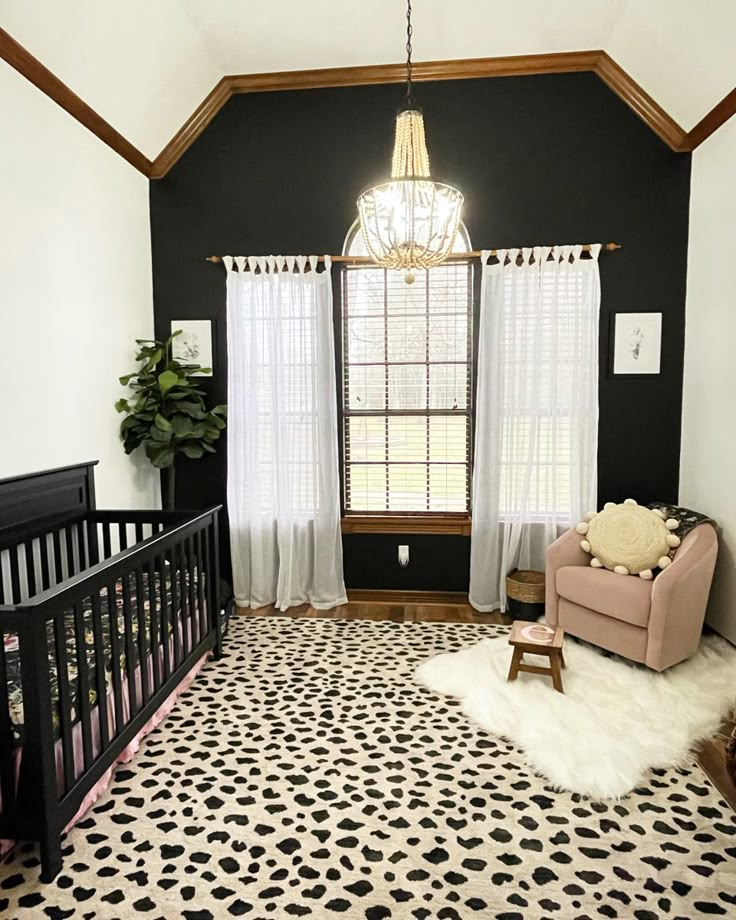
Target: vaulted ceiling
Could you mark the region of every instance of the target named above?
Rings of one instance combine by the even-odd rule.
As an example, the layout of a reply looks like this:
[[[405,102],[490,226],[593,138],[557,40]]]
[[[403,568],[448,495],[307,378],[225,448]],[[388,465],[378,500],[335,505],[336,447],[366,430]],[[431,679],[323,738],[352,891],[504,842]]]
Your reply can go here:
[[[401,62],[404,55],[405,6],[403,0],[291,0],[255,3],[248,0],[35,0],[0,0],[0,26],[148,157],[155,157],[224,75]],[[732,49],[736,28],[736,0],[709,0],[699,5],[690,0],[516,0],[414,0],[414,59],[421,61],[603,49],[687,131],[736,86],[736,55]]]

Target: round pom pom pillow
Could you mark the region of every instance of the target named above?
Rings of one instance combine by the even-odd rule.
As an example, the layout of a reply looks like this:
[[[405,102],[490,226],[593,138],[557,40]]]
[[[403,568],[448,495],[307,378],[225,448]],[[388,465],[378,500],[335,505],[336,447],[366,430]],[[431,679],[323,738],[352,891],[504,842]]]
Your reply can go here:
[[[664,569],[671,564],[670,550],[680,545],[680,540],[673,532],[680,524],[673,518],[667,520],[661,511],[639,506],[635,500],[627,499],[623,504],[607,503],[601,512],[587,514],[586,520],[577,525],[576,531],[586,538],[580,544],[583,550],[592,555],[590,566],[609,569],[621,575],[636,574],[645,579],[653,579],[653,569],[657,567]]]

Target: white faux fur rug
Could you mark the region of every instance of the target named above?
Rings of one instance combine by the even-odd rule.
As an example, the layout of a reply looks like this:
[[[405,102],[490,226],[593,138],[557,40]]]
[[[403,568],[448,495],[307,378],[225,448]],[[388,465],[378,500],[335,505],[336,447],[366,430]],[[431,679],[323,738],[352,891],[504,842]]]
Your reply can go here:
[[[515,682],[506,683],[512,651],[506,636],[484,640],[458,652],[439,655],[423,663],[415,672],[417,682],[438,693],[460,699],[464,713],[482,727],[515,743],[524,753],[529,765],[559,788],[596,798],[622,797],[636,787],[650,769],[676,766],[686,762],[696,742],[716,734],[723,718],[736,703],[736,649],[718,637],[705,637],[696,656],[660,674],[618,658],[606,657],[591,647],[567,639],[564,651],[567,666],[563,673],[564,695],[554,691],[550,678],[521,672]],[[534,662],[533,656],[525,656],[525,661]]]

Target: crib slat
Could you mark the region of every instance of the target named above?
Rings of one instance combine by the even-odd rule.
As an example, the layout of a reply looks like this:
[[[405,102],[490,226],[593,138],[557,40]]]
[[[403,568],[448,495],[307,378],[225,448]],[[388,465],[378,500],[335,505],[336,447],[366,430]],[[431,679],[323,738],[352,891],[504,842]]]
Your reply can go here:
[[[10,717],[5,646],[5,633],[0,630],[0,738],[7,739],[0,747],[0,793],[2,797],[2,809],[5,816],[12,819],[14,813],[15,797],[15,782],[14,747],[11,741],[12,737],[12,721]]]
[[[82,521],[75,524],[74,528],[76,532],[79,569],[80,572],[87,568],[87,555],[85,543],[84,524],[86,522]]]
[[[54,621],[55,652],[57,667],[58,699],[58,715],[59,719],[64,771],[65,789],[68,790],[74,785],[75,775],[71,711],[71,699],[68,669],[68,659],[66,643],[66,616],[62,615]]]
[[[202,530],[198,530],[196,536],[196,554],[197,576],[198,608],[197,606],[198,618],[198,641],[202,642],[206,635],[206,612],[204,596],[204,582],[205,574],[203,554],[203,549]]]
[[[162,641],[159,634],[160,626],[157,610],[155,561],[151,560],[148,564],[147,571],[150,631],[150,653],[152,665],[152,676],[154,691],[158,691],[161,684],[161,671],[162,665],[160,654]]]
[[[20,569],[19,562],[18,545],[13,545],[8,548],[9,555],[12,598],[11,603],[18,604],[21,602]]]
[[[24,544],[27,593],[29,597],[33,596],[36,592],[36,568],[34,552],[34,539],[27,539]]]
[[[123,613],[125,644],[126,673],[128,686],[129,710],[131,718],[138,710],[138,703],[135,679],[135,667],[136,663],[133,630],[133,613],[130,586],[130,576],[127,572],[122,578]]]
[[[90,690],[85,625],[83,604],[75,604],[73,608],[75,641],[78,672],[78,703],[81,726],[84,766],[87,770],[92,763],[93,757],[91,735]]]
[[[127,549],[128,545],[127,531],[127,527],[126,523],[122,522],[118,522],[118,526],[119,544],[120,551]]]
[[[116,591],[116,582],[112,581],[107,586],[107,597],[110,632],[111,658],[111,666],[113,689],[113,696],[115,720],[115,735],[119,734],[123,727],[122,694],[121,665],[120,660],[121,655],[120,640],[118,629],[118,613]]]
[[[58,528],[52,532],[52,540],[54,560],[55,580],[54,584],[59,584],[63,579],[62,555],[61,550],[61,542],[60,537],[61,529]]]
[[[194,540],[193,536],[189,536],[186,540],[188,563],[188,575],[189,609],[188,626],[190,638],[190,651],[195,643],[195,622],[197,614],[196,585],[196,559],[194,547]]]
[[[215,622],[213,618],[212,610],[214,602],[214,597],[212,581],[212,564],[210,549],[210,536],[211,524],[208,523],[207,529],[203,533],[204,553],[205,581],[206,626],[207,635],[212,629]]]
[[[92,625],[95,654],[95,676],[97,695],[97,706],[101,745],[103,751],[107,748],[110,737],[107,704],[107,693],[105,661],[106,661],[105,647],[102,629],[100,594],[98,590],[92,594]]]
[[[169,594],[167,578],[168,572],[164,555],[157,557],[158,575],[158,587],[160,598],[160,604],[159,608],[161,617],[160,624],[161,643],[163,647],[164,681],[172,674],[170,641]]]
[[[67,563],[67,569],[68,577],[73,576],[77,571],[74,558],[74,549],[72,535],[72,528],[71,525],[64,528]]]
[[[190,613],[189,606],[189,598],[187,581],[188,569],[188,561],[185,540],[178,545],[179,567],[180,610],[178,620],[182,648],[182,659],[186,657],[191,651],[191,647],[188,632],[188,626]]]
[[[111,548],[111,526],[109,522],[102,522],[103,550],[104,558],[106,559],[110,557],[112,553]]]
[[[39,540],[41,572],[41,586],[42,590],[47,590],[51,585],[51,571],[49,565],[49,560],[47,534],[43,534]]]
[[[145,706],[149,699],[149,684],[148,665],[146,617],[144,587],[142,569],[137,567],[135,574],[137,619],[138,625],[138,638],[139,666],[141,693],[141,705]],[[150,610],[149,612],[149,623],[150,621]]]
[[[94,566],[100,562],[98,532],[98,525],[96,521],[91,521],[85,518],[85,524],[89,557],[89,565]]]
[[[135,522],[135,538],[137,543],[142,542],[144,538],[143,535],[143,524],[140,522]]]
[[[170,611],[170,620],[172,628],[174,655],[174,665],[176,669],[181,663],[182,658],[181,647],[181,639],[179,629],[179,624],[181,619],[180,614],[179,594],[178,585],[178,558],[177,548],[176,545],[168,553],[170,581],[170,594],[171,598]]]

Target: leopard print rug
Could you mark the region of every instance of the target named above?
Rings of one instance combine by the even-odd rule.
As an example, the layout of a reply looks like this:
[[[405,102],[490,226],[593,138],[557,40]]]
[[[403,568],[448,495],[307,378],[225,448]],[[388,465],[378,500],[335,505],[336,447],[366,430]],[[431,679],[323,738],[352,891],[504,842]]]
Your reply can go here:
[[[530,772],[515,747],[469,724],[455,704],[413,684],[411,675],[421,660],[501,632],[504,627],[321,619],[239,618],[231,624],[224,660],[209,663],[166,722],[150,735],[133,763],[119,769],[109,791],[66,838],[63,871],[51,885],[41,885],[36,848],[20,844],[0,868],[0,913],[3,917],[150,918],[326,918],[467,920],[472,917],[512,920],[611,918],[650,920],[736,915],[736,818],[698,768],[660,770],[625,800],[601,803],[558,792]]]

